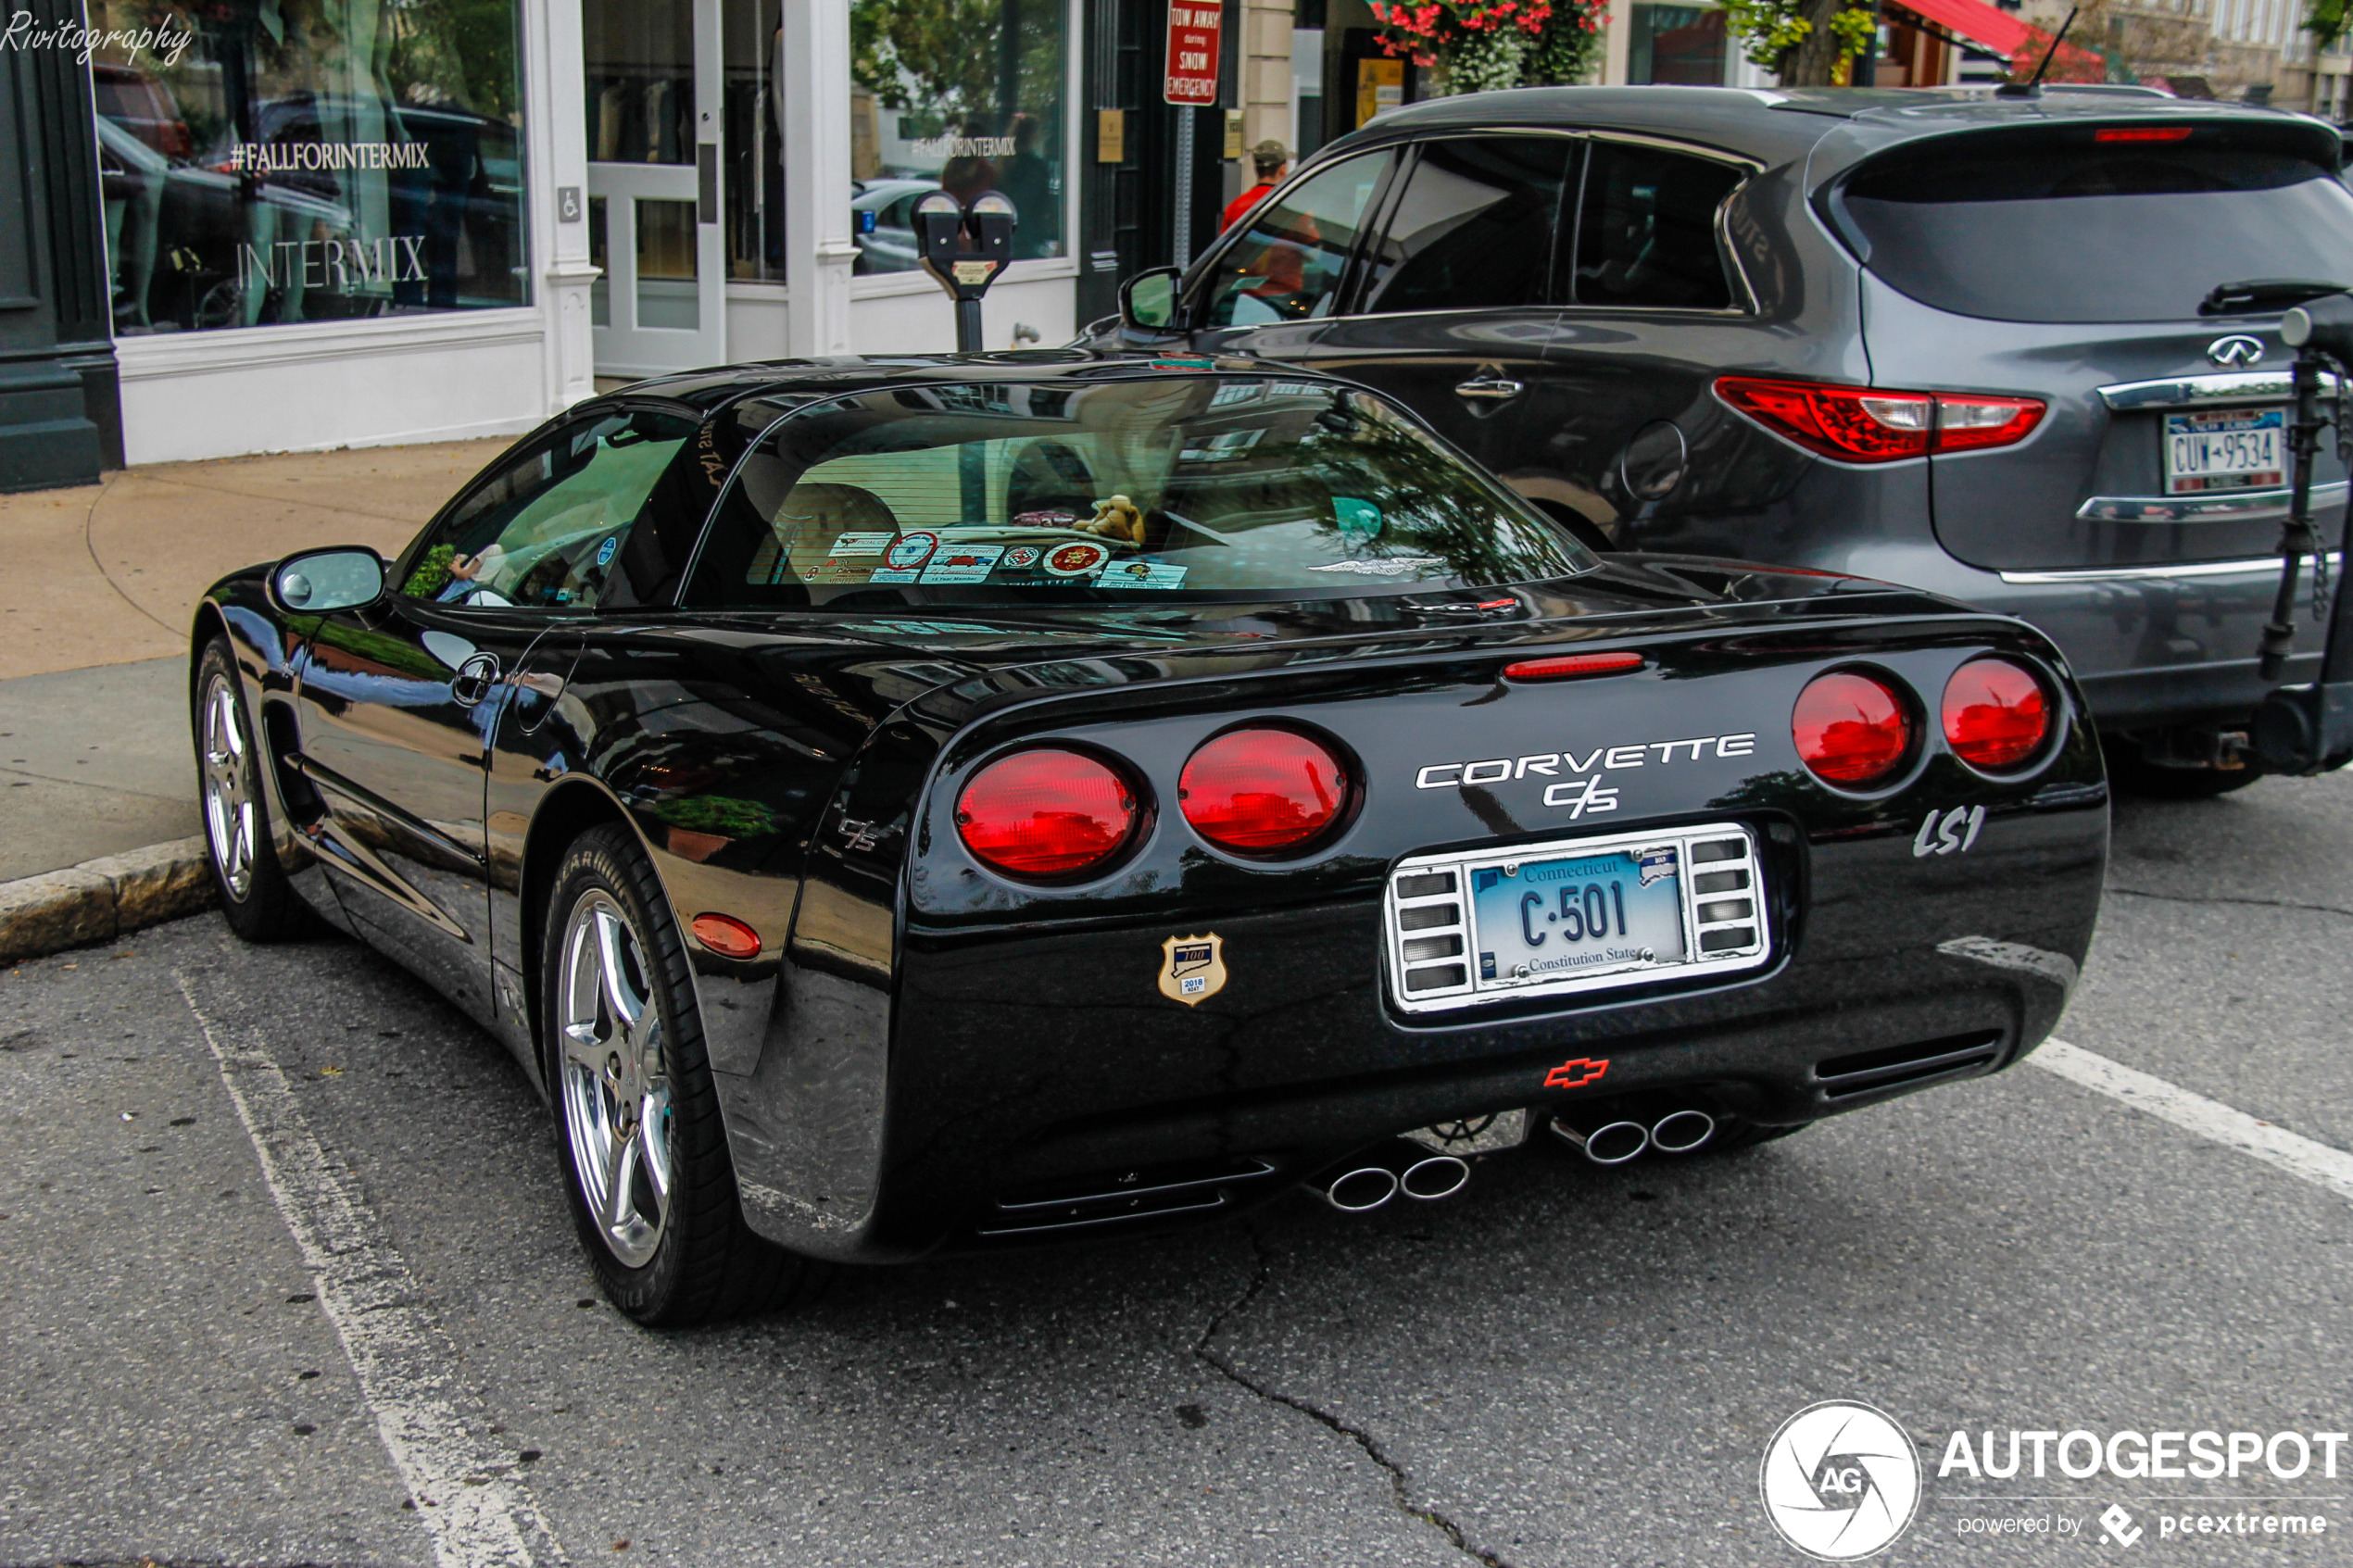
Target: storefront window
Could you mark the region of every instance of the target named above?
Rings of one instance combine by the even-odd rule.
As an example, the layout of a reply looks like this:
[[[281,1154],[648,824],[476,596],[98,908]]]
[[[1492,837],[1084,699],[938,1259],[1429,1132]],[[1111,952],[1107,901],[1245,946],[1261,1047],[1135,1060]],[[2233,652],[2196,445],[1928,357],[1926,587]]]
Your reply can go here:
[[[1013,249],[1015,259],[1060,257],[1067,253],[1064,216],[1069,13],[1063,0],[852,0],[852,74],[853,224],[860,273],[903,271],[916,267],[911,211],[916,197],[942,186],[963,201],[992,189],[1013,199],[1019,216]]]
[[[1639,3],[1631,7],[1628,81],[1633,83],[1724,85],[1729,53],[1724,14],[1719,8]]]
[[[117,335],[339,320],[529,303],[515,0],[214,0],[185,10],[171,0],[90,0],[90,26],[102,31],[169,24],[194,28],[194,43],[172,61],[140,54],[94,60],[106,226]]]

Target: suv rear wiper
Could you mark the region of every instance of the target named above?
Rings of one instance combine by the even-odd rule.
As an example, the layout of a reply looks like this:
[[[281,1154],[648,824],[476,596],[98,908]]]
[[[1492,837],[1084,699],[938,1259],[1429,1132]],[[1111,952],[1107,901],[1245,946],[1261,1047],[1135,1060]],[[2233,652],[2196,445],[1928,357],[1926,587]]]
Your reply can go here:
[[[2217,284],[2202,301],[2198,312],[2203,316],[2261,313],[2285,309],[2344,290],[2347,285],[2340,282],[2288,279],[2257,279]]]

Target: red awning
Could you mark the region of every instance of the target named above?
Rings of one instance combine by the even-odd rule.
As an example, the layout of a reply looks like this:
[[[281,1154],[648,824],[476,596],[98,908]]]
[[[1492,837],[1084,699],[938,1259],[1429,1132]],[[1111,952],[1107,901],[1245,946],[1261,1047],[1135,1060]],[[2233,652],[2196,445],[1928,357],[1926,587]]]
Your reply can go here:
[[[2013,56],[2036,31],[2020,19],[1981,0],[1887,0],[1891,7],[1910,12],[2007,60]]]

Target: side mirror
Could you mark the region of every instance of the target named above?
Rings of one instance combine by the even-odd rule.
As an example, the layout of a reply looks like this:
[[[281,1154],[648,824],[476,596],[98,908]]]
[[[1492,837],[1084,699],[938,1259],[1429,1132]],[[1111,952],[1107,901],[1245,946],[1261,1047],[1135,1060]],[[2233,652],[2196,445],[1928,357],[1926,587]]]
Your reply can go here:
[[[298,553],[281,560],[270,572],[269,596],[277,608],[291,613],[318,614],[360,608],[374,603],[384,595],[388,576],[386,564],[373,549],[360,546],[321,549]]]
[[[1147,333],[1166,333],[1177,331],[1178,295],[1181,275],[1176,268],[1149,269],[1122,283],[1119,295],[1122,319],[1128,328]]]

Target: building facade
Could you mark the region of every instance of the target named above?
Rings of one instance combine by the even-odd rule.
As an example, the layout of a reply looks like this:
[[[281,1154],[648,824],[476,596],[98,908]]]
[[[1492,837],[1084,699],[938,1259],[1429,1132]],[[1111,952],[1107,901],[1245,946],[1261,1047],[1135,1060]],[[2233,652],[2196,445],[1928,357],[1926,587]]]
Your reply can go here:
[[[104,236],[98,291],[111,296],[77,332],[83,364],[120,365],[121,455],[133,462],[503,434],[522,431],[611,381],[737,359],[949,348],[954,339],[950,304],[915,264],[911,207],[925,191],[1002,192],[1020,211],[1013,262],[984,308],[988,347],[1059,344],[1113,307],[1121,277],[1196,255],[1249,175],[1248,148],[1271,139],[1304,152],[1434,88],[1430,73],[1383,54],[1367,0],[1223,0],[1218,102],[1178,109],[1163,92],[1172,0],[209,0],[179,41],[120,43],[186,14],[175,0],[87,0],[90,26],[109,36],[88,69],[97,169],[66,178]],[[2345,56],[2313,56],[2291,0],[2114,0],[2103,27],[2172,34],[2280,84],[2277,101],[2343,105]],[[1626,0],[1609,12],[1602,80],[1770,86],[1709,4]],[[1998,76],[2020,19],[1974,0],[1888,0],[1874,78],[1881,85],[1928,85]]]

